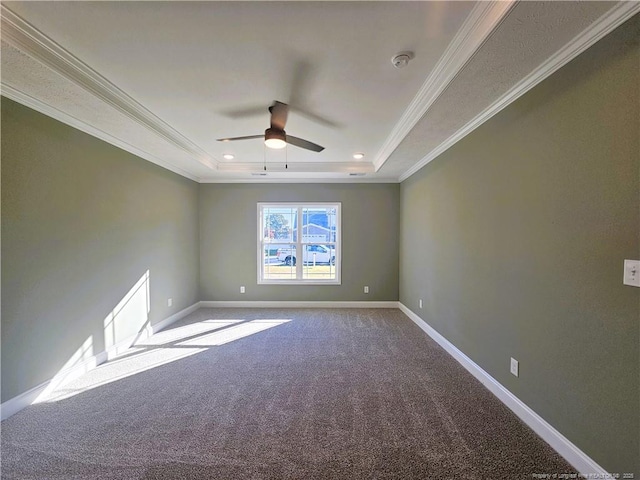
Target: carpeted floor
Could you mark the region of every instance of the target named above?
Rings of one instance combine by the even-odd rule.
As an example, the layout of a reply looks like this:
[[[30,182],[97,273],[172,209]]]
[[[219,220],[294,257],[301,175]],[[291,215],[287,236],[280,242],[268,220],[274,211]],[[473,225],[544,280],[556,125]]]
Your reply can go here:
[[[535,473],[576,473],[571,467],[434,342],[397,309],[202,309],[141,343],[122,356],[95,369],[50,395],[49,401],[32,405],[1,423],[2,479],[387,479],[531,479]]]

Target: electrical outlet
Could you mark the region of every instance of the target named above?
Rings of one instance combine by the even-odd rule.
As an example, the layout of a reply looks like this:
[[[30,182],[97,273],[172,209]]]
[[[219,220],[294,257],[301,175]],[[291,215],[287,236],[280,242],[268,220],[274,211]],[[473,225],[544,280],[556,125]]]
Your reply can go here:
[[[514,376],[518,377],[519,375],[519,363],[516,359],[512,358],[511,357],[510,364],[510,371]]]
[[[631,286],[640,287],[640,260],[630,260],[624,259],[624,269],[623,284]]]
[[[364,286],[364,293],[367,294],[369,293],[369,286]]]
[[[245,293],[245,286],[240,286],[240,293],[243,294]]]
[[[169,308],[170,307],[172,306],[172,298],[168,298],[167,304]]]
[[[423,303],[422,299],[419,299],[419,308],[422,309],[423,307]]]

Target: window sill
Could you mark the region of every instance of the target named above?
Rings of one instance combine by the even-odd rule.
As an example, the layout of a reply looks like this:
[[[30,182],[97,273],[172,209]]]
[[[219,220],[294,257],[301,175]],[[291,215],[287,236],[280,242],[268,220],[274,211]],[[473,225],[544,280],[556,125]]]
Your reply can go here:
[[[339,280],[322,281],[318,280],[259,280],[257,285],[314,285],[312,286],[325,285],[330,286],[341,285],[341,281]]]

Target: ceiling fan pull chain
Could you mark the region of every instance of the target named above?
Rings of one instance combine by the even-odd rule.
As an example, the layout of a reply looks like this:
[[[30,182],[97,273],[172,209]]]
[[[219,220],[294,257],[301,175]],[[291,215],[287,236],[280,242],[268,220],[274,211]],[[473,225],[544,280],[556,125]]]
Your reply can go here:
[[[285,169],[288,169],[288,147],[285,147]]]
[[[263,145],[263,151],[264,171],[268,170],[267,169],[266,164],[266,145]]]

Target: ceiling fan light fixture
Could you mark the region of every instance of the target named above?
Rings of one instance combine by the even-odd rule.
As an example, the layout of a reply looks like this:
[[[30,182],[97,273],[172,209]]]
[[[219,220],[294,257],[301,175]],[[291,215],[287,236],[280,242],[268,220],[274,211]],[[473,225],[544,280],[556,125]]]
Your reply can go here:
[[[269,138],[271,139],[266,139],[265,142],[266,146],[273,149],[281,149],[285,147],[287,143],[283,140],[275,138]]]
[[[270,128],[265,131],[265,145],[270,148],[275,149],[283,149],[286,145],[286,135],[284,130],[279,130],[274,128]]]

